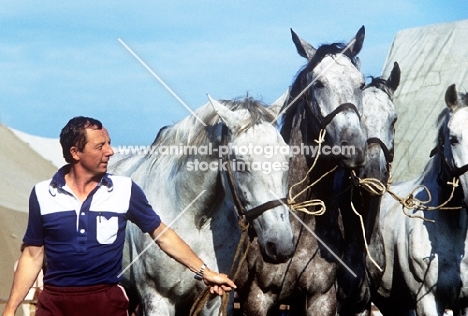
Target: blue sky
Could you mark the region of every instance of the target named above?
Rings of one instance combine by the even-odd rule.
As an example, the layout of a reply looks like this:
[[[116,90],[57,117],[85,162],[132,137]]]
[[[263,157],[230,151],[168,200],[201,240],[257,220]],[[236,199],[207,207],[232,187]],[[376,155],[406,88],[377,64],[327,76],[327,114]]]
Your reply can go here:
[[[36,135],[46,137],[58,137],[60,130],[71,117],[79,115],[90,116],[100,119],[109,130],[114,145],[149,145],[161,127],[175,123],[190,114],[119,41],[120,37],[190,108],[195,109],[207,102],[206,93],[218,99],[229,99],[249,95],[270,103],[284,92],[305,60],[297,55],[290,34],[290,27],[301,37],[317,47],[321,44],[341,41],[348,42],[363,24],[366,28],[366,38],[360,55],[363,74],[378,76],[381,71],[395,34],[402,29],[460,20],[468,18],[468,5],[466,0],[437,1],[425,0],[366,1],[362,0],[302,1],[191,1],[72,1],[7,1],[0,6],[0,123]]]

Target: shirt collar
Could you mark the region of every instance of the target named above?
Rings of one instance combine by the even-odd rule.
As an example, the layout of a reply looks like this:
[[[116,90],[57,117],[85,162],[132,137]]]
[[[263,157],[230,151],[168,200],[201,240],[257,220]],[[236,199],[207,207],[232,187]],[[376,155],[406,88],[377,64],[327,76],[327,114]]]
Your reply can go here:
[[[62,189],[65,184],[66,184],[65,179],[65,174],[69,173],[70,167],[69,163],[59,169],[53,176],[49,185],[49,191],[54,197],[58,188]],[[105,186],[110,193],[113,189],[113,183],[108,173],[105,173],[102,177],[98,184],[98,187]]]

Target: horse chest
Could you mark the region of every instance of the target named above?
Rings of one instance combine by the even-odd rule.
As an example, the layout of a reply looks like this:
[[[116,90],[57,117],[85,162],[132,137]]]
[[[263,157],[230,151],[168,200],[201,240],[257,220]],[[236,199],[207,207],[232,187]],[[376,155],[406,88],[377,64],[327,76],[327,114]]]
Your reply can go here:
[[[461,260],[464,255],[464,237],[466,234],[466,225],[454,225],[452,220],[444,220],[443,218],[435,216],[436,223],[424,222],[418,219],[407,219],[413,224],[409,226],[408,235],[408,267],[406,274],[408,275],[409,285],[415,289],[419,288],[423,283],[427,290],[433,288],[439,292],[455,294],[454,289],[459,288],[461,283],[460,268]]]

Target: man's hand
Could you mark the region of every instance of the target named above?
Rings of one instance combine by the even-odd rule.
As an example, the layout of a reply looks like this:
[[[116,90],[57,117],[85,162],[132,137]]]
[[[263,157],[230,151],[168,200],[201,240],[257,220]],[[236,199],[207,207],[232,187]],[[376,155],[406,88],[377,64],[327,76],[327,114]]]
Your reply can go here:
[[[232,280],[230,280],[226,274],[218,273],[210,270],[206,268],[203,274],[203,280],[206,285],[210,287],[210,293],[222,296],[225,292],[229,292],[236,288],[236,286]]]

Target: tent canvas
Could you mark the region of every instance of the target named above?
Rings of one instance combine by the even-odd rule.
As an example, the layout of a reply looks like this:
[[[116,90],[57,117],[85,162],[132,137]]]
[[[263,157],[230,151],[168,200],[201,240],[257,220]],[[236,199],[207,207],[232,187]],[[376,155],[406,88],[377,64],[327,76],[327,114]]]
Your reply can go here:
[[[28,214],[28,205],[29,195],[34,184],[51,177],[56,170],[55,166],[40,155],[27,144],[17,137],[10,129],[5,126],[0,124],[0,234],[0,250],[1,254],[0,259],[0,270],[4,272],[0,276],[0,299],[2,302],[8,297],[13,278],[13,272],[14,262],[19,258],[20,252],[20,247],[26,227]],[[4,304],[0,304],[0,313],[3,312]]]
[[[457,22],[438,24],[402,30],[397,33],[387,56],[382,75],[387,79],[395,61],[399,63],[402,72],[400,85],[396,91],[394,101],[398,117],[396,125],[395,150],[395,159],[393,163],[392,173],[394,181],[402,181],[411,179],[421,173],[429,158],[430,151],[434,148],[437,135],[436,128],[436,122],[439,114],[445,107],[445,93],[448,86],[455,83],[459,92],[468,92],[468,20],[457,21]]]

